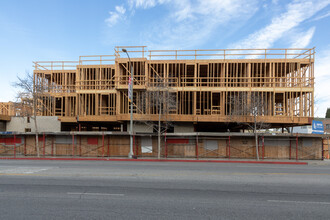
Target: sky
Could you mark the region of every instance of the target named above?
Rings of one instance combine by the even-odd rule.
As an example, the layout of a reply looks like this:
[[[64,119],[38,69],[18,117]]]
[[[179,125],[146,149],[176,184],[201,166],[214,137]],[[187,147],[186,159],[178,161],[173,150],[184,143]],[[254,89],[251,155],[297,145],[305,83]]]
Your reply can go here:
[[[241,49],[258,48],[311,48],[316,47],[315,66],[315,116],[324,117],[326,110],[330,105],[330,0],[178,0],[95,0],[91,1],[77,0],[0,0],[0,7],[0,101],[15,101],[16,92],[12,85],[16,80],[18,76],[23,76],[27,72],[33,73],[33,61],[77,61],[81,55],[113,55],[115,46],[144,45],[150,50],[165,49],[226,49],[237,48]]]

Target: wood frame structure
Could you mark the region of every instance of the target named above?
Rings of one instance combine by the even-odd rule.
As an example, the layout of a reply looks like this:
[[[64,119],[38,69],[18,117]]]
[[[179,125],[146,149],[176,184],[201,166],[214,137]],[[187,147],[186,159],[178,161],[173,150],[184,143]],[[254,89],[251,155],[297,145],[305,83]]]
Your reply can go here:
[[[11,102],[0,102],[0,121],[10,121],[10,117],[13,116],[15,116],[16,112],[15,105],[15,103]]]
[[[11,102],[0,102],[0,115],[13,116],[15,116],[15,103]]]
[[[176,109],[172,109],[160,120],[170,119],[173,123],[191,122],[197,125],[202,123],[216,127],[221,127],[226,130],[232,125],[230,116],[233,109],[230,100],[239,98],[243,94],[256,93],[263,101],[263,111],[257,118],[274,127],[285,127],[310,124],[313,117],[314,107],[314,60],[315,48],[307,49],[278,49],[188,50],[151,50],[147,51],[145,46],[136,46],[132,47],[115,47],[115,55],[80,56],[78,61],[64,61],[34,62],[34,74],[35,82],[44,87],[44,91],[37,101],[42,107],[38,115],[51,116],[58,116],[62,122],[70,125],[67,130],[75,130],[81,124],[101,127],[107,124],[105,130],[119,130],[120,125],[129,121],[130,117],[128,94],[128,85],[131,68],[128,58],[123,58],[121,49],[126,48],[131,55],[131,59],[134,70],[134,110],[134,121],[145,120],[158,121],[158,111],[155,106],[147,106],[148,101],[144,93],[149,90],[156,90],[157,79],[161,78],[176,101]],[[239,115],[241,122],[252,122],[254,118],[250,115]]]

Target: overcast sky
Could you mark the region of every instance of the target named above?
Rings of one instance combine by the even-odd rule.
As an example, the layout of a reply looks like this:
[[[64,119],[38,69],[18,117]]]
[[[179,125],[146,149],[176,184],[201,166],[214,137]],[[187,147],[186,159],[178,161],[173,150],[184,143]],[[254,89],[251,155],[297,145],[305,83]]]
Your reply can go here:
[[[69,60],[78,60],[80,55],[113,54],[114,46],[129,45],[146,45],[150,49],[217,49],[240,48],[309,48],[316,47],[315,86],[315,115],[324,117],[326,110],[330,103],[330,0],[259,0],[123,0],[95,0],[91,1],[75,0],[31,0],[27,1],[7,0],[0,0],[0,84],[1,88],[0,101],[15,101],[15,91],[11,85],[15,80],[17,75],[23,76],[27,72],[33,72],[32,61]]]

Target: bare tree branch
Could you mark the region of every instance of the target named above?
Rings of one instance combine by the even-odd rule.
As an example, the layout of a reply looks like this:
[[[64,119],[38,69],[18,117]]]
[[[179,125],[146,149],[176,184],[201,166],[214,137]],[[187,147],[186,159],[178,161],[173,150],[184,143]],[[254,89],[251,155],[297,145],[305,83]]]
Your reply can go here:
[[[17,100],[16,107],[18,116],[25,117],[31,117],[34,121],[35,126],[36,142],[36,146],[37,156],[40,157],[39,148],[38,128],[37,119],[37,114],[40,109],[38,108],[42,105],[38,105],[38,101],[41,99],[45,89],[45,85],[41,83],[35,83],[33,74],[26,72],[25,76],[21,77],[17,76],[17,81],[13,83],[14,87],[19,89],[18,93],[17,94]]]
[[[242,91],[244,92],[236,92],[231,95],[230,98],[231,111],[229,115],[230,115],[231,121],[233,121],[240,125],[244,128],[248,128],[253,131],[255,135],[256,153],[257,160],[259,160],[258,143],[258,135],[257,131],[261,129],[265,129],[270,127],[270,125],[264,122],[263,117],[267,115],[269,110],[266,105],[266,100],[265,102],[266,97],[262,97],[261,92]]]
[[[143,123],[157,131],[158,135],[158,156],[160,159],[160,150],[161,152],[160,142],[161,138],[173,124],[171,122],[171,118],[170,116],[171,112],[175,112],[177,107],[176,104],[176,93],[171,91],[170,87],[166,84],[165,79],[157,74],[148,84],[148,89],[144,91],[139,93],[141,95],[137,101],[138,111],[142,116],[138,122]],[[158,123],[155,123],[155,121],[150,121],[150,117],[146,117],[151,114],[152,115],[158,115]]]

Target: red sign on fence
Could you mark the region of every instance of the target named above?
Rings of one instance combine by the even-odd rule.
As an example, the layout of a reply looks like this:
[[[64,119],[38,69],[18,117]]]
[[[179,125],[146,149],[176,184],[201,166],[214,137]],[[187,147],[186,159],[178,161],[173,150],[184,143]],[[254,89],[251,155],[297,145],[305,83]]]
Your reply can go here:
[[[189,143],[189,139],[167,139],[167,141],[166,142],[170,144],[188,144]]]
[[[90,145],[98,145],[98,138],[96,137],[88,137],[87,140],[87,144]]]
[[[15,141],[14,143],[14,137],[9,137],[11,138],[7,137],[9,138],[0,138],[0,144],[10,145],[14,145]],[[16,144],[21,144],[22,142],[21,138],[17,138],[16,136]]]

